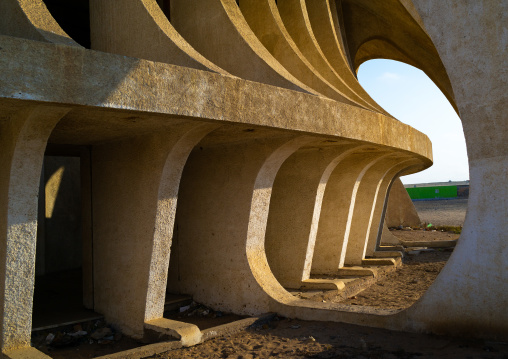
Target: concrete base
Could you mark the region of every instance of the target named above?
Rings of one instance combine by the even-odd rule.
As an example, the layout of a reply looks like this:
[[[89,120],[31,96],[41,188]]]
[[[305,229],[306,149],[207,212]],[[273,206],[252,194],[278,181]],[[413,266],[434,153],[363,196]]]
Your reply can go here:
[[[395,266],[399,266],[402,264],[401,257],[396,257],[398,258],[377,258],[363,259],[362,263],[363,265],[374,266],[388,266],[392,265]]]
[[[179,340],[184,347],[192,346],[201,342],[202,336],[200,329],[196,325],[178,321],[171,320],[163,318],[152,320],[145,323],[145,335],[151,338],[158,337],[159,340],[164,337],[170,337]]]
[[[403,253],[398,251],[377,251],[373,253],[373,258],[401,258],[403,255]]]
[[[302,281],[300,289],[313,290],[311,289],[326,290],[335,290],[340,291],[344,289],[345,287],[344,281],[340,279],[309,279]]]
[[[32,347],[28,347],[26,348],[9,351],[4,353],[2,353],[1,357],[7,359],[50,359],[52,358]]]
[[[377,269],[375,268],[368,268],[357,266],[352,266],[350,267],[343,267],[338,269],[337,274],[339,276],[370,276],[377,277]]]

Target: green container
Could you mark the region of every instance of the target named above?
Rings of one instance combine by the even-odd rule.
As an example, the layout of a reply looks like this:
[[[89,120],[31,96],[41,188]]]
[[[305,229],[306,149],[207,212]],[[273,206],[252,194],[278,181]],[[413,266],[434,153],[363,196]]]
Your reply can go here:
[[[437,186],[435,187],[426,187],[406,188],[407,191],[411,199],[434,199],[453,198],[457,198],[457,186]]]

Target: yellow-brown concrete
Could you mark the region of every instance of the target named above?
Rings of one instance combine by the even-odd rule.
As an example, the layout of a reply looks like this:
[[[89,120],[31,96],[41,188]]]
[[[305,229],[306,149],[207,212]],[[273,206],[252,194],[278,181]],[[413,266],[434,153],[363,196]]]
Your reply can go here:
[[[172,1],[165,14],[153,0],[116,1],[91,1],[90,35],[93,51],[80,47],[60,28],[42,1],[7,0],[0,3],[0,166],[0,256],[1,350],[9,356],[30,345],[39,180],[45,145],[88,146],[90,155],[82,155],[81,163],[92,169],[82,192],[90,194],[89,212],[82,217],[92,239],[82,265],[93,263],[93,283],[87,282],[87,302],[125,333],[140,338],[149,330],[174,336],[189,346],[201,340],[197,328],[161,319],[166,288],[194,295],[194,299],[216,308],[249,315],[269,311],[303,319],[330,320],[396,329],[442,332],[483,328],[481,335],[508,338],[507,315],[491,308],[505,308],[505,271],[494,270],[505,265],[504,235],[501,229],[508,211],[503,195],[487,206],[485,194],[500,190],[507,170],[503,105],[506,101],[505,62],[506,4],[481,1],[469,8],[457,1],[442,3],[403,0],[371,1],[363,0],[323,1],[316,8],[312,1],[283,0],[241,1],[226,0]],[[283,288],[306,282],[312,269],[322,273],[335,273],[346,264],[359,264],[366,257],[375,257],[383,226],[389,188],[397,176],[421,170],[433,163],[429,138],[386,114],[361,88],[353,74],[363,61],[379,57],[397,59],[421,68],[439,87],[462,116],[470,158],[471,178],[470,208],[463,234],[450,261],[427,294],[409,310],[398,313],[340,306],[298,300]],[[298,245],[289,250],[284,228],[290,228]],[[482,305],[482,293],[491,291],[488,305]],[[501,34],[485,41],[482,34]],[[303,208],[294,219],[291,210]]]

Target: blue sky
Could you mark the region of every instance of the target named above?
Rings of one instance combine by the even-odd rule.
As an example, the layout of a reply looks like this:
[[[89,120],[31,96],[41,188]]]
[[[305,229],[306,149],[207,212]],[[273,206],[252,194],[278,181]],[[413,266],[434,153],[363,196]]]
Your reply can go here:
[[[434,165],[428,169],[412,175],[401,177],[403,183],[407,184],[432,182],[461,181],[469,179],[466,147],[461,123],[459,118],[446,98],[428,77],[421,71],[413,67],[400,62],[388,60],[370,60],[359,67],[358,78],[361,84],[376,102],[397,119],[409,125],[426,134],[432,142],[433,147]]]

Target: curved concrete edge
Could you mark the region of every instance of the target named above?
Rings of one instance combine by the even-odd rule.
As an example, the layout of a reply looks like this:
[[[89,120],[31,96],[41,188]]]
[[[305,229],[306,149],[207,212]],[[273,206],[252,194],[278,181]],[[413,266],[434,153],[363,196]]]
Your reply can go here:
[[[408,310],[408,316],[420,330],[441,333],[451,333],[508,340],[508,312],[498,308],[505,308],[508,303],[506,285],[508,278],[506,267],[508,252],[506,229],[508,187],[505,179],[508,174],[508,155],[506,141],[508,130],[505,119],[507,97],[505,72],[506,68],[507,47],[500,45],[506,38],[506,25],[508,21],[508,4],[504,2],[476,1],[473,7],[465,7],[458,1],[440,3],[412,0],[445,66],[452,85],[464,130],[469,160],[470,182],[470,193],[467,213],[461,236],[449,261],[434,283],[418,302]]]
[[[247,24],[234,0],[196,0],[192,2],[185,0],[172,0],[171,5],[171,22],[174,27],[186,41],[205,57],[231,74],[249,80],[298,91],[307,92],[298,85],[299,81],[287,72],[260,43]],[[237,61],[239,57],[243,61]]]
[[[70,108],[38,105],[24,107],[0,125],[0,142],[2,146],[0,153],[0,163],[3,169],[0,173],[1,198],[0,241],[1,245],[0,274],[4,280],[0,281],[0,304],[2,308],[1,335],[1,346],[4,351],[29,346],[32,326],[32,303],[34,287],[38,197],[41,170],[44,152],[49,135],[59,120],[69,112]]]
[[[370,166],[374,164],[379,158],[389,153],[385,151],[374,151],[368,149],[353,153],[342,161],[340,166],[336,167],[330,176],[327,184],[323,200],[314,250],[311,269],[311,274],[336,274],[338,269],[344,266],[345,259],[357,193],[363,176]]]
[[[163,167],[158,193],[157,208],[155,219],[155,226],[153,238],[153,246],[148,277],[148,286],[146,298],[145,317],[145,321],[154,320],[163,316],[167,284],[167,274],[169,266],[171,248],[177,204],[178,192],[181,175],[185,164],[190,153],[194,146],[206,135],[218,127],[214,124],[203,123],[195,127],[181,136],[168,156]]]
[[[265,250],[271,270],[282,285],[286,288],[299,288],[304,280],[309,279],[312,260],[323,198],[328,180],[332,172],[341,161],[352,153],[368,146],[355,144],[346,144],[337,148],[319,149],[302,149],[296,152],[285,161],[278,172],[272,190],[269,212],[265,237]]]
[[[42,0],[3,0],[0,4],[0,34],[24,38],[31,40],[41,41],[70,46],[82,47],[67,35],[57,23]]]
[[[387,209],[385,217],[386,223],[388,227],[398,227],[399,225],[406,226],[420,226],[421,221],[414,205],[407,191],[399,178],[395,180],[390,190],[388,200]]]
[[[376,208],[377,200],[384,200],[387,192],[382,190],[382,185],[387,182],[386,177],[397,167],[401,165],[407,157],[394,154],[384,156],[380,158],[368,168],[360,183],[351,220],[351,226],[348,243],[346,251],[345,263],[348,265],[363,265],[365,260],[370,234],[370,228],[379,225],[380,218],[374,216]]]
[[[340,78],[344,79],[345,84],[353,91],[366,103],[368,107],[372,108],[382,113],[387,114],[370,96],[359,83],[344,55],[341,44],[338,40],[336,18],[337,14],[333,15],[332,11],[336,11],[335,6],[335,1],[328,0],[321,2],[313,2],[306,0],[306,7],[308,16],[314,35],[319,46],[329,63],[337,73]],[[323,20],[327,18],[329,21]]]
[[[42,0],[2,0],[0,3],[0,34],[24,38],[27,39],[71,46],[82,47],[68,36],[61,28],[50,13]]]
[[[362,62],[370,59],[379,58],[391,59],[406,62],[422,70],[434,82],[447,98],[456,111],[458,110],[455,101],[454,93],[446,70],[433,43],[426,32],[408,11],[408,6],[396,1],[391,2],[389,7],[377,2],[359,3],[347,0],[342,3],[342,10],[349,19],[346,31],[348,39],[349,51],[354,62],[354,70],[357,71]],[[365,47],[372,40],[377,40],[378,45]],[[405,31],[399,31],[401,24]]]
[[[338,75],[328,61],[322,52],[313,34],[311,26],[308,17],[304,0],[279,0],[277,3],[278,12],[289,35],[304,56],[312,65],[315,70],[332,85],[343,98],[342,102],[357,106],[366,106],[350,89]]]
[[[381,145],[408,152],[421,159],[425,166],[431,166],[432,152],[431,143],[426,135],[394,119],[366,110],[327,99],[298,92],[203,71],[71,47],[31,42],[27,51],[25,40],[11,37],[0,36],[1,55],[0,59],[1,79],[5,85],[0,88],[0,97],[5,99],[39,101],[69,105],[100,107],[107,109],[130,110],[146,113],[192,117],[204,120],[212,120],[222,123],[242,123],[312,134],[347,138]],[[70,83],[80,83],[79,88],[69,89],[61,86],[61,82]],[[68,69],[65,75],[60,71],[62,67]],[[16,75],[23,70],[23,79]],[[147,92],[156,96],[146,97]]]
[[[372,255],[375,251],[379,249],[381,238],[384,232],[386,210],[388,203],[388,194],[394,182],[400,175],[412,173],[416,170],[420,170],[421,166],[417,161],[409,160],[393,168],[391,172],[385,176],[386,179],[383,184],[380,193],[382,200],[378,201],[373,215],[380,220],[376,220],[378,226],[372,226],[370,232],[367,246],[366,255]]]
[[[183,38],[174,28],[168,20],[155,0],[129,0],[113,1],[91,0],[90,5],[91,31],[91,49],[123,55],[198,69],[212,71],[223,74],[228,73],[211,62],[200,54],[189,44]]]
[[[301,81],[309,92],[341,101],[342,97],[326,80],[316,73],[310,64],[300,52],[295,44],[287,33],[278,14],[277,8],[273,1],[242,0],[239,5],[242,13],[249,26],[262,44],[270,53],[284,68]]]
[[[183,347],[189,347],[201,343],[203,335],[200,330],[196,325],[188,323],[161,318],[158,318],[145,322],[144,327],[145,331],[145,335],[152,337],[156,340],[159,340],[166,337],[171,337],[177,339]]]

